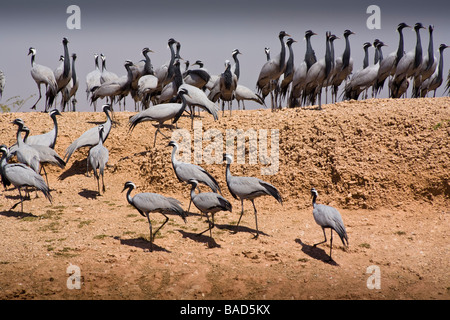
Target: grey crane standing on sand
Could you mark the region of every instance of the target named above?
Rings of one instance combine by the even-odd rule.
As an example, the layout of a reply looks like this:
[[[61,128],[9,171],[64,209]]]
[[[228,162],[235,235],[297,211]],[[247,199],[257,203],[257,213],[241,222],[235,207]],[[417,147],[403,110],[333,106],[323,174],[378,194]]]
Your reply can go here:
[[[93,90],[94,90],[101,85],[100,79],[101,77],[102,72],[100,71],[98,57],[99,59],[99,56],[96,52],[94,55],[95,69],[87,74],[86,77],[86,88],[87,100],[89,100],[89,98]],[[94,104],[94,113],[96,110],[96,104]]]
[[[305,87],[303,97],[304,103],[308,98],[311,104],[315,103],[317,97],[319,101],[319,109],[321,109],[321,101],[322,89],[329,74],[331,70],[332,63],[331,58],[331,53],[330,42],[331,32],[327,31],[326,34],[326,47],[325,56],[312,65],[307,72],[305,83]]]
[[[97,181],[98,193],[101,194],[99,181],[101,175],[102,181],[102,191],[105,192],[106,190],[104,180],[104,171],[107,163],[109,159],[109,152],[107,148],[103,144],[104,125],[98,125],[98,131],[99,137],[97,145],[92,147],[89,151],[88,158],[94,173],[94,177]]]
[[[222,196],[216,193],[210,192],[201,193],[195,194],[195,190],[198,184],[198,181],[194,179],[189,179],[188,183],[192,185],[190,196],[191,200],[197,208],[199,210],[204,214],[205,214],[209,225],[207,229],[197,235],[201,235],[209,230],[211,239],[212,235],[211,229],[215,227],[214,221],[214,217],[215,213],[222,211],[227,211],[232,212],[232,206],[229,201]],[[208,213],[211,213],[211,221],[209,218]]]
[[[226,60],[225,63],[226,68],[224,72],[220,76],[219,85],[220,91],[220,98],[222,101],[222,116],[224,115],[224,111],[225,101],[229,102],[228,103],[228,107],[230,112],[230,117],[232,112],[232,102],[235,98],[235,91],[238,83],[238,79],[235,73],[231,72],[231,64],[229,60]]]
[[[286,43],[288,47],[289,51],[289,57],[287,61],[285,70],[283,76],[282,81],[277,84],[276,91],[276,96],[277,98],[274,100],[278,100],[278,96],[279,96],[279,104],[278,108],[280,109],[282,108],[281,103],[281,101],[285,99],[288,90],[291,83],[293,79],[294,73],[294,54],[292,46],[293,43],[297,42],[297,41],[291,38],[289,38]]]
[[[213,116],[214,120],[218,120],[218,106],[212,101],[208,98],[204,91],[194,86],[184,83],[179,88],[179,90],[184,89],[189,93],[185,96],[187,105],[190,109],[191,121],[191,128],[193,128],[194,114],[194,107],[198,107],[206,111]]]
[[[177,103],[171,103],[159,104],[145,110],[133,116],[129,120],[129,133],[131,133],[137,124],[147,121],[154,121],[158,122],[158,126],[155,132],[154,141],[154,146],[155,148],[157,133],[160,132],[165,138],[169,138],[163,134],[160,129],[164,122],[172,119],[172,124],[175,124],[181,116],[185,109],[186,105],[185,95],[189,93],[184,89],[180,89],[177,95],[181,98],[182,102],[181,104]]]
[[[27,147],[31,147],[32,155],[36,156],[40,165],[40,170],[43,170],[45,175],[47,185],[49,185],[48,180],[47,174],[45,169],[45,165],[49,164],[51,165],[55,165],[63,169],[66,164],[64,160],[59,156],[55,150],[47,146],[43,145],[28,145],[26,142],[30,129],[24,125],[21,127],[21,131],[25,132],[24,143]]]
[[[379,93],[383,88],[385,80],[389,77],[394,75],[396,71],[397,65],[400,60],[404,54],[404,45],[403,28],[410,28],[410,26],[403,22],[398,25],[397,30],[399,34],[399,43],[397,51],[391,53],[385,58],[381,61],[380,66],[378,73],[376,82],[374,88],[376,93]],[[390,87],[388,84],[389,95],[390,97]]]
[[[12,123],[18,126],[17,133],[17,149],[15,150],[15,154],[17,158],[18,162],[25,164],[35,171],[36,173],[40,173],[40,164],[38,151],[27,144],[23,140],[21,133],[25,131],[24,129],[25,125],[22,119],[17,118]]]
[[[244,212],[244,206],[243,204],[244,200],[249,200],[253,203],[256,227],[256,234],[254,238],[258,238],[259,234],[257,219],[257,211],[254,202],[255,199],[261,196],[268,195],[274,197],[282,205],[282,198],[280,193],[273,185],[255,177],[245,177],[233,176],[230,171],[230,165],[232,161],[232,157],[225,153],[223,160],[226,161],[226,180],[228,189],[233,197],[241,201],[241,208],[242,208],[240,217],[236,227],[238,227]]]
[[[304,94],[305,84],[306,79],[308,70],[313,64],[317,62],[314,50],[312,49],[310,37],[317,34],[308,29],[305,33],[306,46],[306,50],[304,60],[298,66],[294,64],[294,73],[291,86],[291,91],[289,100],[289,107],[292,108],[298,105],[298,99]]]
[[[115,97],[119,97],[125,92],[129,92],[132,82],[133,78],[133,74],[131,68],[133,65],[132,61],[126,60],[124,66],[127,71],[127,75],[107,82],[104,82],[101,86],[94,90],[91,97],[91,104],[95,103],[97,99],[101,98],[109,97],[112,107]]]
[[[62,115],[57,109],[53,109],[48,113],[53,121],[53,128],[49,131],[43,134],[29,136],[23,140],[29,145],[43,145],[54,149],[56,144],[58,133],[58,125],[56,116],[60,116]],[[10,148],[10,152],[15,153],[16,144]],[[23,125],[24,125],[24,121],[20,119]]]
[[[66,150],[65,157],[66,164],[74,152],[78,149],[84,147],[92,147],[98,144],[99,139],[98,126],[97,126],[88,130],[82,134],[79,138],[72,142]],[[102,124],[104,128],[103,143],[105,142],[110,132],[112,124],[111,118],[109,113],[111,109],[110,105],[103,105],[103,112],[106,114],[107,120]],[[88,174],[89,161],[87,161],[87,176]]]
[[[320,244],[327,242],[325,230],[327,228],[331,228],[330,251],[330,260],[332,260],[332,252],[333,230],[338,234],[344,246],[348,246],[348,238],[346,230],[341,216],[337,209],[333,208],[333,207],[321,204],[316,204],[316,200],[318,193],[316,189],[312,187],[311,192],[313,200],[313,216],[317,224],[322,227],[323,232],[324,236],[324,241],[314,244],[314,247]]]
[[[70,57],[68,47],[69,41],[64,37],[62,41],[64,50],[64,57],[62,66],[57,68],[54,72],[55,77],[57,84],[57,93],[61,92],[68,84],[72,78],[72,72],[70,62]],[[53,95],[52,91],[48,91],[49,99],[49,106],[52,106],[56,95]]]
[[[45,110],[47,110],[49,103],[49,92],[56,97],[58,86],[56,82],[55,76],[53,72],[49,67],[38,64],[35,61],[36,49],[30,46],[28,55],[31,55],[31,75],[38,87],[39,95],[38,99],[30,109],[36,109],[36,105],[40,100],[42,96],[41,91],[41,84],[44,84],[47,93],[46,96]]]
[[[404,55],[403,56],[398,63],[394,77],[391,84],[391,98],[400,98],[406,91],[407,86],[404,85],[408,80],[408,78],[415,76],[417,72],[420,68],[422,64],[422,50],[420,33],[420,29],[425,29],[421,23],[415,23],[414,28],[416,35],[416,44],[415,48]]]
[[[338,89],[342,82],[347,80],[353,70],[353,60],[351,56],[351,51],[350,46],[349,35],[356,34],[348,29],[344,31],[345,44],[345,48],[343,53],[341,57],[336,58],[335,67],[335,71],[333,77],[331,81],[332,91],[332,95],[334,102],[337,102]]]
[[[448,46],[444,44],[441,44],[439,48],[440,55],[438,69],[433,73],[434,74],[422,83],[421,96],[422,97],[423,97],[427,96],[428,92],[433,91],[434,91],[434,93],[433,97],[435,97],[436,93],[436,91],[441,85],[443,81],[443,51],[450,46]]]
[[[40,190],[51,203],[52,199],[49,188],[46,184],[42,176],[37,173],[29,167],[21,163],[15,163],[7,164],[6,159],[9,155],[9,149],[4,145],[0,145],[0,151],[2,155],[0,163],[2,182],[5,188],[11,184],[19,190],[20,201],[11,207],[11,210],[15,208],[20,202],[21,206],[21,212],[23,212],[23,199],[21,191],[21,188],[26,187],[32,187]]]
[[[263,66],[259,74],[256,87],[257,85],[258,93],[262,94],[263,100],[269,93],[271,94],[272,110],[274,110],[276,103],[274,100],[273,91],[275,87],[276,82],[285,70],[286,64],[286,47],[284,42],[284,38],[291,35],[282,30],[279,34],[279,38],[281,46],[280,54],[266,62]]]
[[[150,251],[153,251],[153,244],[155,236],[162,227],[168,222],[169,218],[166,214],[178,214],[186,223],[186,214],[180,205],[181,204],[178,200],[155,193],[141,193],[137,194],[133,197],[130,196],[132,190],[136,188],[136,186],[133,182],[129,181],[125,183],[123,191],[122,192],[128,189],[126,197],[129,204],[136,208],[138,212],[148,220],[150,232]],[[166,219],[162,225],[153,233],[152,230],[152,224],[149,215],[150,212],[160,212]]]
[[[221,193],[220,187],[218,183],[214,177],[203,168],[197,165],[189,163],[185,163],[180,161],[176,159],[176,155],[178,148],[178,144],[174,141],[170,141],[168,145],[169,146],[173,147],[171,158],[172,165],[176,176],[180,182],[187,182],[192,179],[196,179],[198,182],[203,184],[209,187],[213,192],[217,193],[217,192]],[[192,200],[191,199],[188,210],[189,212]]]
[[[429,40],[428,51],[427,56],[423,57],[422,64],[416,75],[415,74],[413,84],[412,97],[415,98],[420,97],[420,90],[423,82],[433,75],[435,71],[437,64],[437,60],[434,55],[433,34],[434,26],[429,25]]]
[[[304,60],[307,66],[307,71],[309,71],[309,70],[313,64],[317,62],[317,59],[314,51],[311,44],[311,37],[314,35],[318,35],[311,30],[307,30],[305,33],[306,46],[306,50]]]

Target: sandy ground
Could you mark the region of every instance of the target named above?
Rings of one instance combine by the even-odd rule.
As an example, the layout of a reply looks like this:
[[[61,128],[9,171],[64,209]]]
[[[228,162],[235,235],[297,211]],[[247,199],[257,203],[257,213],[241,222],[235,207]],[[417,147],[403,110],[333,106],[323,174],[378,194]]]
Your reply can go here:
[[[17,190],[0,188],[0,299],[191,299],[450,299],[449,213],[450,177],[449,163],[450,99],[381,100],[353,101],[327,105],[320,112],[311,108],[284,110],[274,113],[269,110],[237,111],[214,122],[209,115],[201,113],[202,134],[214,127],[225,135],[226,129],[277,129],[279,133],[279,171],[273,175],[261,175],[262,164],[232,164],[231,170],[234,175],[256,176],[274,184],[282,194],[284,202],[282,206],[270,197],[256,199],[260,237],[254,240],[255,222],[251,202],[245,202],[245,212],[239,228],[235,228],[240,212],[240,202],[232,198],[226,186],[224,164],[201,164],[219,181],[223,195],[233,204],[233,212],[217,212],[213,239],[207,234],[195,236],[207,227],[206,219],[193,206],[186,223],[174,215],[156,238],[153,252],[149,251],[148,223],[127,201],[122,191],[125,181],[133,181],[138,187],[131,195],[141,192],[156,192],[179,199],[187,211],[190,187],[176,180],[170,161],[171,148],[166,146],[169,141],[160,136],[153,148],[154,127],[149,122],[139,125],[128,135],[127,120],[135,112],[115,112],[116,124],[105,144],[111,155],[105,175],[106,193],[98,195],[95,178],[85,176],[87,149],[78,150],[64,169],[47,167],[53,199],[52,204],[40,194],[31,193],[31,200],[24,203],[24,212],[20,212],[20,206],[10,209],[19,199]],[[346,249],[335,234],[333,245],[333,261],[328,261],[330,244],[312,245],[323,240],[322,230],[313,220],[310,193],[312,185],[319,191],[318,202],[338,207],[346,226],[350,245]],[[105,120],[105,114],[100,113],[66,113],[58,119],[60,131],[55,150],[62,156],[69,144],[87,129]],[[21,117],[34,134],[46,132],[52,128],[52,121],[44,112],[0,114],[0,142],[11,146],[15,141],[15,126],[9,123],[16,118]],[[190,130],[190,118],[182,117],[178,127]],[[163,216],[155,212],[151,217],[156,227],[163,222]],[[77,284],[73,270],[79,270],[80,288],[68,289]],[[169,136],[169,128],[162,131]]]

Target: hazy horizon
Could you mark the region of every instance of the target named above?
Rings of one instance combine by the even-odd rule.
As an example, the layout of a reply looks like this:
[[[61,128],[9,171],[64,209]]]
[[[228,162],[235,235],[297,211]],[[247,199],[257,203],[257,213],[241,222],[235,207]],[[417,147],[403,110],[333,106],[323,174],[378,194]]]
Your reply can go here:
[[[450,44],[447,33],[450,29],[450,22],[447,16],[449,5],[442,1],[427,1],[427,7],[420,1],[331,1],[319,0],[312,3],[302,3],[283,0],[279,1],[207,1],[203,0],[187,1],[96,1],[41,1],[31,3],[21,0],[3,4],[0,14],[0,41],[2,48],[0,55],[0,68],[6,76],[6,86],[1,103],[5,104],[8,99],[15,96],[25,98],[34,95],[20,111],[29,111],[38,95],[37,87],[30,74],[31,65],[27,49],[32,46],[37,49],[36,62],[54,69],[59,65],[59,56],[63,54],[62,37],[69,38],[69,52],[78,54],[76,69],[80,82],[77,97],[77,111],[93,111],[87,100],[85,80],[87,74],[94,69],[94,53],[106,54],[108,70],[115,72],[120,76],[126,74],[123,64],[126,59],[137,62],[143,58],[141,51],[145,46],[156,52],[149,55],[155,69],[169,60],[171,54],[167,48],[167,39],[174,38],[181,43],[181,56],[188,61],[203,60],[210,74],[220,74],[224,69],[224,60],[232,60],[231,51],[237,48],[244,54],[239,56],[241,68],[241,77],[239,83],[254,90],[259,72],[266,59],[264,48],[270,46],[272,57],[280,52],[279,31],[284,30],[299,42],[293,45],[296,65],[303,60],[305,50],[304,33],[309,28],[319,35],[312,38],[312,44],[318,59],[324,56],[325,33],[328,29],[342,39],[334,41],[336,57],[342,54],[344,47],[343,31],[348,28],[357,34],[350,36],[351,49],[354,62],[354,72],[361,68],[363,56],[362,43],[379,38],[389,46],[382,48],[385,56],[397,49],[398,41],[397,24],[404,21],[410,25],[420,21],[426,26],[434,24],[434,55],[439,58],[438,48],[441,43]],[[365,24],[370,15],[366,13],[367,6],[377,4],[381,10],[381,30],[369,30]],[[69,30],[65,24],[70,15],[66,11],[67,7],[72,4],[81,7],[81,30]],[[414,32],[406,28],[405,33],[405,51],[413,50],[416,41]],[[427,55],[428,41],[428,30],[421,30],[423,52]],[[449,68],[449,52],[444,52],[444,81]],[[134,111],[134,101],[128,97],[126,110]],[[38,104],[38,112],[44,109],[44,99]],[[442,96],[445,85],[437,90],[437,96]],[[386,85],[379,98],[387,97]],[[373,48],[370,52],[370,62],[373,63]],[[60,96],[56,101],[59,108]]]

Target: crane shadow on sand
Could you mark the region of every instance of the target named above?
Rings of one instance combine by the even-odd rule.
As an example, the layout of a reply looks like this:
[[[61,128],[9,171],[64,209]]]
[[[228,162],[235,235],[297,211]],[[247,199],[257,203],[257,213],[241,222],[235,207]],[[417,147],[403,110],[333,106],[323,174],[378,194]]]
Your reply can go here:
[[[151,245],[149,241],[141,237],[130,239],[122,239],[121,237],[117,236],[113,239],[119,240],[121,245],[126,245],[142,249],[145,251],[149,251],[150,253],[150,249]],[[164,248],[157,245],[157,244],[153,243],[153,251],[157,251],[170,253],[170,251]]]
[[[77,175],[85,175],[86,177],[87,163],[87,159],[86,158],[82,160],[77,160],[73,161],[71,167],[65,170],[58,178],[58,180],[62,181],[70,177]]]
[[[197,233],[188,232],[180,229],[177,231],[180,232],[183,238],[188,238],[196,242],[207,244],[208,248],[217,248],[222,247],[214,240],[216,239],[212,238],[208,235],[200,235]]]
[[[19,219],[30,218],[39,218],[39,216],[37,216],[31,213],[16,211],[12,211],[12,209],[10,209],[6,211],[0,211],[0,215],[6,217],[11,217]]]
[[[302,240],[298,238],[294,241],[302,246],[302,252],[303,252],[312,258],[334,266],[340,266],[334,260],[330,260],[330,257],[323,249],[309,245],[301,241]]]

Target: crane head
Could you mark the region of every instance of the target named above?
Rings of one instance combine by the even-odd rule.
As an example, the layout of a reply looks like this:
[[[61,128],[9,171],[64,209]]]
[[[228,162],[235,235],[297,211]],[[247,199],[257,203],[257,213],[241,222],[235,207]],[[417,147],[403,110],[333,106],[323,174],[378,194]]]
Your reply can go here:
[[[423,24],[419,22],[414,25],[414,29],[417,31],[421,29],[426,29],[423,25]]]
[[[398,31],[400,31],[405,28],[411,28],[411,26],[407,25],[407,24],[403,22],[399,24],[397,28]]]
[[[136,189],[136,185],[132,182],[131,181],[127,181],[124,185],[124,187],[122,191],[123,192],[127,189],[132,189],[130,190]]]
[[[37,54],[36,53],[36,49],[32,47],[30,47],[29,50],[28,55],[32,54],[33,55]]]
[[[286,37],[286,36],[290,37],[290,35],[284,31],[280,31],[279,36],[280,39]]]
[[[223,161],[226,161],[227,164],[231,164],[233,159],[232,160],[232,156],[228,154],[224,154],[223,157]]]
[[[62,43],[65,45],[67,45],[69,42],[67,38],[65,37],[64,36]]]
[[[312,189],[311,187],[311,195],[312,197],[316,196],[317,198],[318,194],[317,190],[313,187]]]
[[[232,52],[232,56],[239,55],[237,54],[242,54],[238,49],[234,49]]]
[[[355,34],[355,33],[348,29],[347,28],[344,32],[344,37],[348,37],[350,35]]]
[[[14,119],[11,123],[19,126],[20,127],[24,126],[25,125],[24,121],[20,118],[15,118],[17,119]]]
[[[155,52],[147,47],[146,47],[142,49],[142,54],[146,55],[144,54],[148,53],[153,53]]]
[[[171,140],[167,146],[177,147],[178,145],[175,141]]]
[[[62,116],[62,115],[59,111],[58,109],[54,109],[49,112],[50,117],[55,116],[57,115]]]
[[[288,45],[292,45],[292,43],[297,42],[297,41],[292,38],[288,38],[288,39],[286,43]]]
[[[198,184],[198,180],[194,179],[190,179],[186,182],[189,184],[193,185],[194,187],[195,188]]]
[[[441,44],[439,48],[440,53],[441,52],[445,49],[449,47],[450,46],[448,46],[445,44]]]
[[[6,156],[9,152],[9,150],[7,146],[3,144],[1,145],[0,146],[0,152],[5,154]]]

